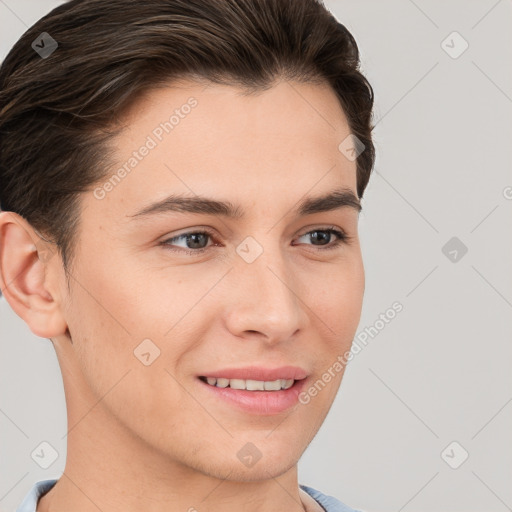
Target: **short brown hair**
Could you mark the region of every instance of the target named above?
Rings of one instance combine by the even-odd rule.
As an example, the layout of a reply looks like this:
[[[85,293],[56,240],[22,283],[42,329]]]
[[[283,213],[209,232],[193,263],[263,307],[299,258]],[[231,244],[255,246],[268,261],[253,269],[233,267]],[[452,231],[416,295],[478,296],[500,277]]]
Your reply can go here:
[[[16,212],[57,244],[65,268],[69,270],[80,219],[79,196],[105,177],[109,152],[113,149],[108,145],[116,120],[129,105],[148,89],[182,78],[197,78],[256,91],[270,87],[279,78],[304,82],[330,84],[338,97],[352,132],[366,147],[357,158],[357,193],[362,198],[374,164],[375,154],[371,136],[372,128],[373,89],[360,71],[359,52],[353,36],[325,7],[320,0],[84,0],[72,0],[57,7],[27,30],[10,51],[0,69],[0,205],[2,210]],[[57,42],[58,48],[43,59],[32,46],[44,31]]]

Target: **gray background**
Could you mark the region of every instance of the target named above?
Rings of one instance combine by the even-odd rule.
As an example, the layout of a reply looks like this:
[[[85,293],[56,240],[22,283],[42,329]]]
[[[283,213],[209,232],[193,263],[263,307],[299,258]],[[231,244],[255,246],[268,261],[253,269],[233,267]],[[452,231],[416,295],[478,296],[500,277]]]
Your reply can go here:
[[[511,0],[450,1],[402,0],[326,1],[326,5],[354,35],[362,52],[363,68],[376,92],[376,169],[363,200],[360,228],[366,273],[366,292],[358,334],[370,328],[396,300],[403,304],[403,311],[374,335],[348,366],[339,394],[321,430],[299,463],[300,482],[335,496],[355,508],[374,512],[497,511],[512,510],[512,371],[512,170],[512,22]],[[36,480],[59,477],[64,468],[66,424],[64,394],[57,360],[50,341],[36,337],[0,298],[0,426],[1,430],[0,511],[13,510]],[[26,28],[60,2],[44,0],[0,0],[0,60]],[[46,471],[38,467],[29,455],[41,441],[48,441],[60,456]],[[456,237],[455,246],[441,250],[452,237]],[[464,43],[455,30],[470,46],[456,58]],[[456,469],[449,467],[459,465],[465,452],[470,456]],[[461,243],[469,249],[463,256]]]

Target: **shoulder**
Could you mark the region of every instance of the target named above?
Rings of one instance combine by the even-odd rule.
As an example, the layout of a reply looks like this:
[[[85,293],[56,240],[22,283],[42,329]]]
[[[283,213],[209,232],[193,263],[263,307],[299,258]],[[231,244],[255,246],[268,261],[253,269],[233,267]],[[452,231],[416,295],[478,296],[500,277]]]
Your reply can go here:
[[[39,498],[45,494],[57,483],[58,479],[49,479],[36,482],[30,490],[25,497],[22,502],[16,510],[16,512],[36,512],[37,505]]]
[[[307,486],[301,484],[300,487],[302,489],[310,495],[314,499],[328,512],[362,512],[352,508],[335,498],[331,496],[326,495],[317,490]]]

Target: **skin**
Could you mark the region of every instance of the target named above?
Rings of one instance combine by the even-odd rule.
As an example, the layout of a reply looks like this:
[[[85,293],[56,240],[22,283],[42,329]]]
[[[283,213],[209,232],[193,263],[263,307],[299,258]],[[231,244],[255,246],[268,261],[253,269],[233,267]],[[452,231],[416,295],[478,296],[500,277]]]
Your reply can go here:
[[[323,510],[298,487],[297,462],[328,414],[344,373],[340,372],[306,405],[300,404],[282,414],[260,415],[246,413],[209,395],[196,378],[207,370],[256,364],[268,367],[292,364],[307,369],[312,384],[350,347],[359,322],[364,292],[364,270],[358,235],[358,212],[348,207],[298,218],[292,210],[304,196],[320,195],[343,186],[356,194],[356,164],[341,153],[337,146],[350,132],[346,118],[330,86],[282,81],[255,95],[244,95],[235,87],[188,82],[152,91],[134,105],[123,118],[124,128],[115,141],[114,169],[119,168],[169,114],[193,96],[199,103],[102,201],[95,198],[92,190],[82,195],[80,234],[68,289],[59,253],[42,239],[22,217],[8,211],[0,214],[0,284],[10,305],[36,335],[52,340],[62,371],[68,417],[67,458],[63,477],[39,502],[37,512],[104,512],[242,511]],[[128,215],[172,192],[232,201],[246,211],[244,220],[189,213],[168,213],[139,220]],[[210,228],[215,234],[203,243],[211,248],[199,256],[172,251],[159,243],[199,227]],[[329,251],[305,233],[331,226],[345,230],[351,240]],[[134,349],[147,337],[160,349],[160,356],[148,367],[133,355]],[[249,265],[234,249],[249,235],[263,247],[263,253]],[[250,441],[263,455],[253,467],[245,467],[235,454]],[[172,241],[177,250],[197,247],[183,239]]]

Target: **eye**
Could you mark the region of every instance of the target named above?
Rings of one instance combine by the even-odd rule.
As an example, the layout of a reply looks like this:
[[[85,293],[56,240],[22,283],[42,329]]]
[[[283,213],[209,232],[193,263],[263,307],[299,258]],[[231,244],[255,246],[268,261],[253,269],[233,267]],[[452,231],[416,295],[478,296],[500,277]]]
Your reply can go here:
[[[350,238],[345,232],[335,228],[334,226],[327,228],[319,228],[308,232],[300,236],[299,238],[311,236],[311,240],[317,242],[321,242],[319,246],[315,244],[312,244],[320,250],[327,250],[336,248],[340,245],[344,243],[348,243]],[[333,243],[328,243],[332,235],[336,237]]]
[[[196,255],[201,254],[209,249],[207,242],[209,238],[213,238],[214,234],[208,230],[200,229],[193,231],[187,232],[165,240],[161,244],[167,249],[173,251],[191,255]],[[313,243],[314,248],[315,246],[319,251],[333,249],[344,243],[348,243],[350,237],[343,231],[332,227],[326,228],[319,228],[307,232],[299,236],[299,238],[310,237],[313,242],[319,242],[319,244]],[[184,247],[176,246],[179,241],[186,246]],[[335,240],[330,243],[331,238],[334,234]]]
[[[178,252],[183,252],[187,254],[199,254],[207,250],[208,247],[203,247],[203,242],[209,238],[213,237],[213,233],[206,230],[199,230],[195,231],[184,233],[172,238],[163,241],[162,244],[168,249]],[[172,246],[176,244],[173,243],[183,239],[186,246],[185,248],[176,248]]]

